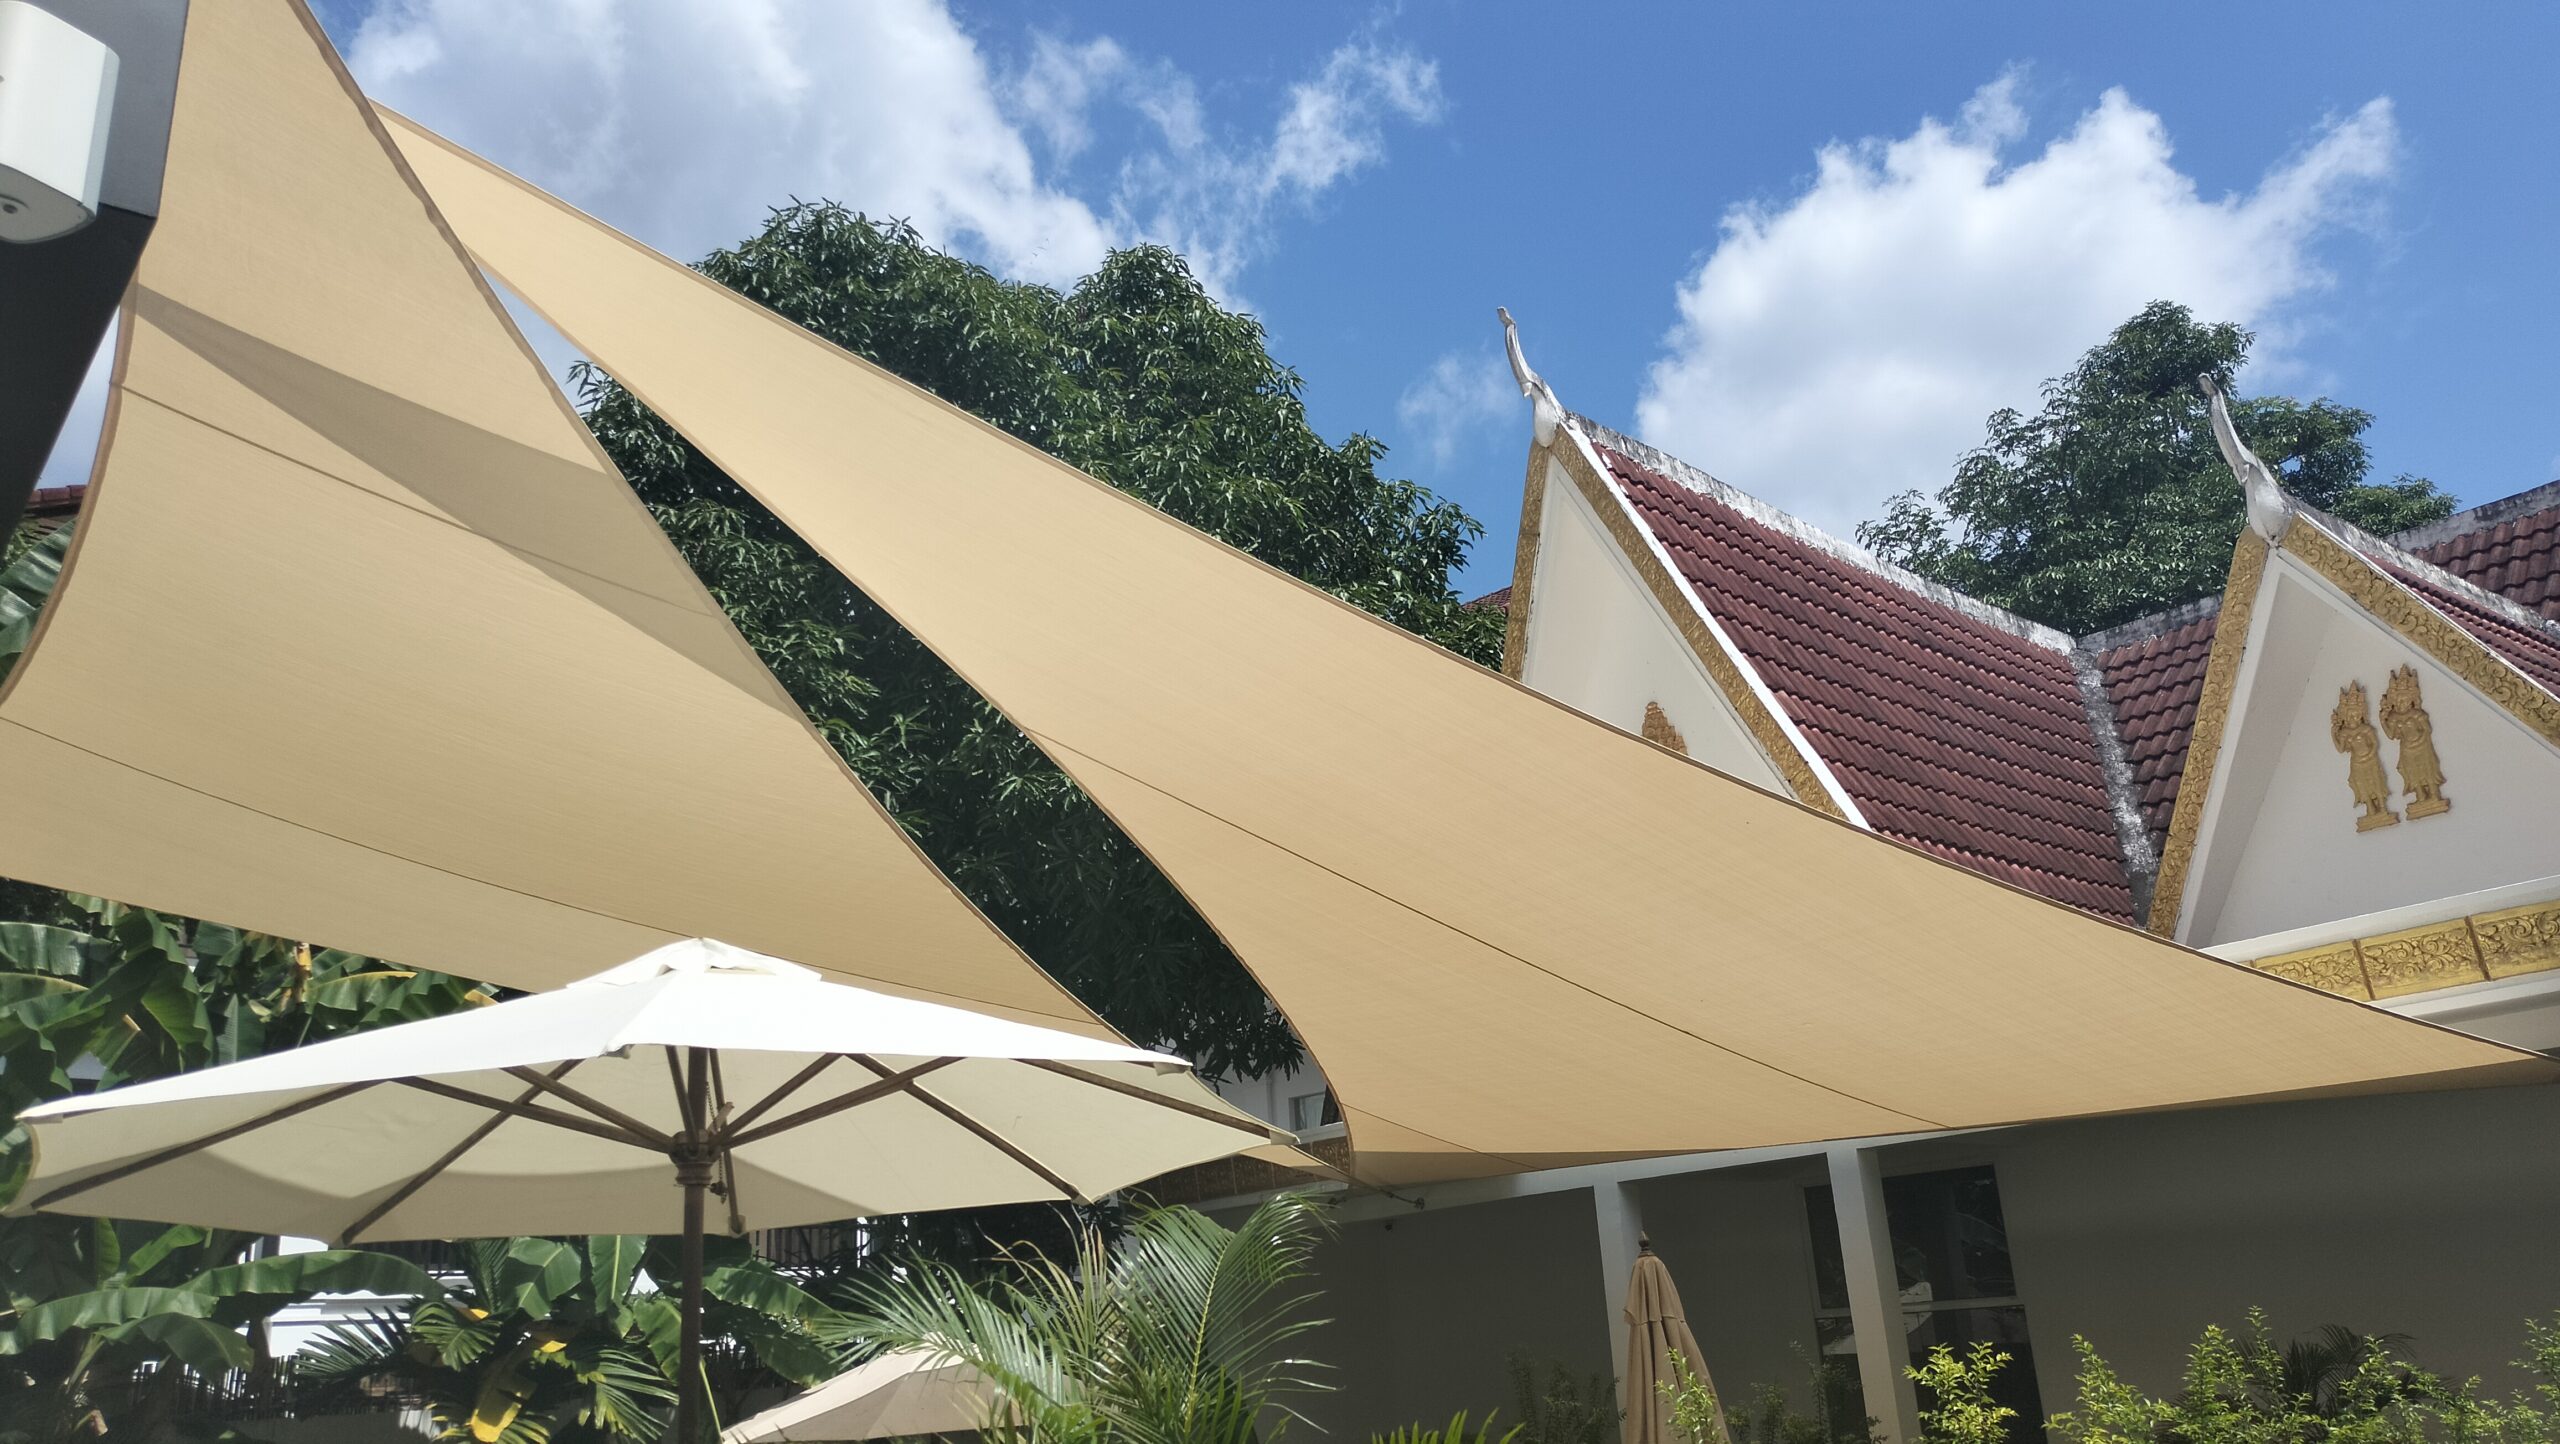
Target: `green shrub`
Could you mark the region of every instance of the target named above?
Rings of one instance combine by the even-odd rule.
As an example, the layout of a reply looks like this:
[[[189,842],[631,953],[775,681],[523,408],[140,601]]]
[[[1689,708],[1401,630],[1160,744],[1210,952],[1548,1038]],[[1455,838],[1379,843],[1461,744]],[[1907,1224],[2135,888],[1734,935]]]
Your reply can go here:
[[[1539,1369],[1523,1354],[1515,1351],[1509,1358],[1516,1400],[1522,1421],[1518,1428],[1522,1444],[1617,1444],[1623,1413],[1612,1376],[1604,1371],[1578,1376],[1560,1362],[1549,1362],[1542,1386]]]
[[[2369,1337],[2334,1328],[2284,1348],[2274,1344],[2262,1314],[2253,1309],[2238,1334],[2210,1326],[2189,1353],[2178,1391],[2155,1398],[2124,1382],[2083,1337],[2073,1340],[2080,1362],[2075,1409],[2051,1417],[2050,1430],[2068,1444],[2560,1444],[2560,1327],[2527,1321],[2527,1356],[2516,1363],[2535,1379],[2529,1391],[2499,1398],[2486,1395],[2478,1378],[2454,1383],[2399,1358],[2398,1336]]]
[[[1945,1343],[1934,1346],[1923,1366],[1905,1369],[1910,1378],[1926,1391],[1927,1406],[1920,1411],[1921,1436],[1932,1444],[2008,1444],[2009,1422],[2017,1416],[2016,1409],[1997,1403],[1991,1391],[1992,1380],[2013,1358],[1987,1341],[1975,1341],[1961,1359]]]
[[[1470,1434],[1467,1427],[1468,1415],[1463,1409],[1453,1415],[1447,1425],[1428,1430],[1418,1423],[1402,1427],[1388,1434],[1371,1436],[1371,1444],[1513,1444],[1524,1427],[1517,1424],[1498,1436],[1492,1433],[1498,1410],[1487,1412],[1482,1425]]]
[[[1876,1420],[1856,1411],[1862,1399],[1854,1373],[1846,1366],[1817,1358],[1799,1347],[1797,1352],[1806,1369],[1806,1395],[1812,1402],[1812,1413],[1798,1413],[1785,1387],[1770,1383],[1758,1384],[1752,1391],[1750,1408],[1734,1421],[1738,1444],[1873,1444],[1880,1438]]]
[[[1665,1403],[1671,1435],[1687,1444],[1728,1444],[1720,1403],[1710,1384],[1691,1368],[1685,1355],[1673,1350],[1665,1355],[1672,1377],[1658,1382],[1656,1387]]]

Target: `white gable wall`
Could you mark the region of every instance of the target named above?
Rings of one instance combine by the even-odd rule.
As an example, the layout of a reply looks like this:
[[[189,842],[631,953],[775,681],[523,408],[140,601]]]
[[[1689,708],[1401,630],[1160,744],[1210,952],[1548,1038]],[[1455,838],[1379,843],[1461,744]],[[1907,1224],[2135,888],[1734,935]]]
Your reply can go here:
[[[2197,885],[2180,932],[2190,945],[2209,946],[2560,874],[2560,753],[2284,552],[2272,554],[2229,723],[2197,856]],[[2385,737],[2381,747],[2400,823],[2359,834],[2346,757],[2333,748],[2329,721],[2343,685],[2362,681],[2374,721],[2391,672],[2402,664],[2416,667],[2453,809],[2436,817],[2408,818],[2398,767],[2398,744]]]
[[[1527,686],[1629,732],[1641,731],[1647,702],[1658,702],[1696,760],[1783,795],[1791,795],[1669,616],[1635,572],[1559,462],[1549,458],[1520,678]]]

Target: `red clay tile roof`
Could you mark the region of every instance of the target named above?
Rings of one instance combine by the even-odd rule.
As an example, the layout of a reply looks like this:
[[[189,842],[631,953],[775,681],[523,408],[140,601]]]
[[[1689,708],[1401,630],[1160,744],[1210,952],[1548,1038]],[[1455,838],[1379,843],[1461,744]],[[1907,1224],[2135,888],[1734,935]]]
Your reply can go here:
[[[1462,603],[1462,608],[1470,610],[1486,609],[1495,610],[1507,610],[1511,597],[1512,587],[1507,585],[1499,589]]]
[[[2406,584],[2456,624],[2547,689],[2560,693],[2560,641],[2550,632],[2526,624],[2442,582],[2383,558],[2374,558],[2384,571]]]
[[[86,492],[86,483],[57,487],[40,487],[32,491],[20,517],[18,532],[39,537],[49,534],[66,524],[76,516]]]
[[[2165,617],[2155,635],[2098,649],[2096,656],[2117,723],[2138,804],[2157,856],[2162,848],[2180,784],[2218,616],[2218,604],[2190,620]]]
[[[2560,493],[2560,483],[2449,519],[2445,522],[2394,539],[2413,554],[2468,582],[2540,612],[2542,616],[2560,621]],[[2481,524],[2465,528],[2466,519],[2475,519]]]
[[[2112,918],[2130,917],[2132,903],[2100,755],[2067,653],[2017,628],[2000,626],[1715,495],[1675,481],[1607,444],[1596,450],[1684,575],[1875,828],[1978,870]],[[2131,790],[2157,857],[2174,811],[2219,611],[2215,597],[2082,641],[2110,702]],[[2560,624],[2560,482],[2395,538],[2408,553]],[[2560,693],[2560,626],[2541,629],[2389,551],[2364,546],[2368,558],[2540,684]]]
[[[1924,595],[1603,447],[1598,452],[1685,576],[1876,829],[1985,873],[2111,918],[2131,918],[2132,900],[2092,728],[2068,653]]]

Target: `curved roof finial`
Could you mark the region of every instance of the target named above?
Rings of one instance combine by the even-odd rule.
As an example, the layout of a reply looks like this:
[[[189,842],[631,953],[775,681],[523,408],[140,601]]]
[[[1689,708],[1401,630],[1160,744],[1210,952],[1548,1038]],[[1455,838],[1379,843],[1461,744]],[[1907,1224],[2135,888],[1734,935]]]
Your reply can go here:
[[[1497,313],[1504,330],[1506,348],[1511,369],[1523,395],[1533,401],[1533,431],[1536,443],[1542,447],[1552,444],[1556,428],[1563,418],[1563,410],[1550,385],[1528,365],[1519,341],[1516,324],[1506,307],[1497,307]]]
[[[2272,544],[2280,541],[2292,518],[2292,504],[2284,494],[2277,476],[2241,439],[2230,417],[2225,397],[2212,372],[2200,375],[2197,383],[2208,400],[2212,431],[2227,466],[2242,484],[2250,528]]]

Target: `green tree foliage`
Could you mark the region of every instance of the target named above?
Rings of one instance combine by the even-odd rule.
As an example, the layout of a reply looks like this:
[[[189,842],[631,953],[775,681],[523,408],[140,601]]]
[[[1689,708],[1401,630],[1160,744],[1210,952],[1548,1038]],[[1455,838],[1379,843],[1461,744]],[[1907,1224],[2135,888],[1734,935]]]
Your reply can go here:
[[[1989,417],[1986,441],[1965,456],[1933,505],[1915,491],[1895,495],[1882,518],[1859,525],[1857,539],[1881,556],[1949,586],[2071,632],[2104,628],[2220,590],[2244,518],[2243,493],[2219,457],[2196,378],[2209,372],[2226,388],[2247,357],[2253,336],[2234,324],[2200,324],[2184,306],[2154,301],[2043,389],[2044,405],[2032,415],[2005,408]],[[2267,396],[2232,401],[2233,419],[2242,436],[2301,500],[2382,535],[2450,515],[2453,499],[2426,479],[2404,475],[2386,484],[2367,480],[2369,413],[2329,401]]]
[[[98,1220],[39,1218],[11,1221],[0,1233],[0,1285],[6,1288],[6,1310],[0,1313],[0,1444],[85,1438],[110,1429],[142,1438],[180,1417],[185,1405],[183,1371],[149,1365],[182,1364],[200,1376],[215,1377],[261,1364],[254,1328],[286,1305],[329,1291],[409,1292],[425,1286],[426,1276],[414,1264],[381,1254],[347,1249],[251,1258],[252,1236],[224,1231]],[[93,1382],[123,1383],[112,1419],[89,1395]]]
[[[908,227],[876,223],[831,204],[781,209],[760,234],[703,262],[709,276],[1017,436],[1313,584],[1482,663],[1499,656],[1501,615],[1462,608],[1447,579],[1482,528],[1457,507],[1377,470],[1384,448],[1364,435],[1331,445],[1308,426],[1297,375],[1271,359],[1258,322],[1217,306],[1173,253],[1151,246],[1118,253],[1070,292],[1009,282],[924,246]],[[607,378],[588,372],[583,397],[591,426],[683,552],[793,696],[934,860],[1037,961],[1130,1036],[1174,1049],[1214,1076],[1246,1075],[1295,1064],[1298,1044],[1248,976],[1176,892],[1062,773],[940,663],[634,398]]]
[[[424,1397],[443,1438],[489,1444],[595,1444],[658,1439],[674,1396],[680,1320],[676,1301],[647,1280],[676,1277],[672,1248],[639,1236],[596,1236],[577,1239],[517,1238],[466,1243],[460,1277],[428,1283],[408,1312],[335,1326],[300,1359],[301,1376],[360,1405],[367,1387],[389,1379]],[[747,1340],[768,1372],[752,1382],[812,1386],[837,1372],[842,1360],[814,1331],[831,1311],[733,1240],[714,1239],[705,1263],[706,1333]]]
[[[1264,1203],[1231,1232],[1186,1207],[1156,1208],[1137,1217],[1117,1247],[1088,1230],[1063,1261],[1024,1248],[1012,1251],[1003,1277],[977,1281],[938,1263],[872,1275],[853,1284],[841,1337],[863,1351],[916,1350],[975,1369],[999,1397],[986,1434],[1005,1444],[1270,1444],[1296,1416],[1289,1400],[1318,1387],[1313,1364],[1290,1353],[1296,1339],[1318,1323],[1304,1315],[1314,1293],[1303,1281],[1327,1223],[1318,1203],[1286,1193]]]

